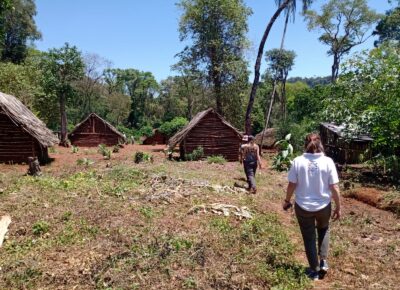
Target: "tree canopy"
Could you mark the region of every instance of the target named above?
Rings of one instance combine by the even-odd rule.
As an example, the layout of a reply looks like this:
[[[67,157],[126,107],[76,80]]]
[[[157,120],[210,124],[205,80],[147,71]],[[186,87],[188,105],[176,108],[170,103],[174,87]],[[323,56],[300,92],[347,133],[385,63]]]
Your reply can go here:
[[[322,33],[319,39],[322,43],[329,46],[328,55],[333,56],[333,62],[331,72],[331,79],[333,83],[337,79],[339,72],[339,66],[343,56],[349,53],[352,48],[366,41],[371,34],[369,32],[374,23],[379,19],[379,15],[368,7],[366,0],[330,0],[323,5],[320,13],[313,10],[308,10],[305,14],[308,21],[308,28],[311,30],[321,30]]]

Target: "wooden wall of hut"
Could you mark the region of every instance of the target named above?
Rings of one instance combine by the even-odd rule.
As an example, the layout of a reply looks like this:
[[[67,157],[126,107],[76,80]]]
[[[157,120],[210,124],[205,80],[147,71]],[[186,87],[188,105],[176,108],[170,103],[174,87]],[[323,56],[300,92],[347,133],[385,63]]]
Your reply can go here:
[[[321,140],[325,150],[326,155],[332,158],[336,162],[340,164],[356,164],[368,160],[372,157],[371,146],[371,141],[359,140],[356,139],[352,140],[346,140],[338,135],[338,134],[321,125],[320,128],[320,132]]]
[[[143,141],[143,145],[154,145],[163,144],[167,144],[168,139],[164,134],[157,130],[155,130],[153,136],[148,137]]]
[[[100,119],[94,116],[90,116],[86,121],[77,128],[69,137],[72,145],[82,147],[95,147],[102,144],[109,146],[117,145],[121,141],[121,137],[109,128],[107,124]]]
[[[46,162],[48,158],[47,148],[43,148],[38,141],[20,127],[15,124],[4,112],[0,111],[0,162],[11,163],[19,163],[28,162],[28,157],[38,157],[39,161],[42,163]]]
[[[187,154],[193,152],[196,148],[201,147],[203,148],[205,156],[222,155],[227,161],[238,161],[238,155],[241,139],[233,129],[227,126],[213,113],[209,113],[202,119],[199,122],[188,134],[181,144],[181,153]]]

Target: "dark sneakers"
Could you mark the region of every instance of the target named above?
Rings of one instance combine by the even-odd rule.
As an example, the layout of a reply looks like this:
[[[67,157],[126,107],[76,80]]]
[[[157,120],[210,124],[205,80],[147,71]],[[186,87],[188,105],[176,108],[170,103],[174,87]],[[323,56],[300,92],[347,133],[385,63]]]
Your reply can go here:
[[[327,261],[323,259],[321,259],[320,262],[320,271],[324,274],[326,274],[329,268]]]
[[[319,272],[317,271],[311,270],[309,267],[306,271],[306,274],[308,278],[314,281],[318,281],[319,279]]]
[[[310,271],[307,275],[310,279],[314,281],[318,281],[319,279],[319,273],[316,271]]]

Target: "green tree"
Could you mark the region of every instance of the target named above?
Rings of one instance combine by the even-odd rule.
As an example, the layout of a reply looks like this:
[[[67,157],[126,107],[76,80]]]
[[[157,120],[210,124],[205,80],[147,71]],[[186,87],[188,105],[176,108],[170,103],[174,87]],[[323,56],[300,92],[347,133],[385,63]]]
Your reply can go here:
[[[379,36],[379,40],[375,41],[375,46],[379,46],[381,44],[386,41],[392,41],[400,45],[400,7],[395,8],[390,10],[386,12],[386,16],[385,16],[380,20],[373,33],[373,35]]]
[[[180,21],[179,28],[181,41],[190,39],[192,42],[178,55],[182,59],[190,60],[200,71],[205,71],[208,80],[212,85],[217,112],[223,113],[224,101],[230,101],[228,96],[224,96],[224,89],[229,85],[243,79],[241,76],[247,72],[246,64],[243,54],[248,45],[246,34],[248,30],[247,21],[248,16],[251,14],[251,10],[244,4],[243,0],[181,0],[178,5],[183,11]]]
[[[289,71],[292,69],[296,55],[294,51],[281,49],[273,49],[266,52],[266,58],[268,66],[268,72],[272,77],[274,79],[274,83],[280,83],[280,94],[281,108],[281,112],[283,119],[286,119],[286,82],[288,75]]]
[[[34,17],[36,14],[36,6],[34,0],[11,0],[12,9],[5,9],[4,14],[0,18],[0,27],[2,27],[0,44],[1,54],[1,61],[10,61],[14,63],[21,63],[27,55],[27,50],[29,41],[33,41],[41,38],[41,34],[37,29]],[[3,0],[1,8],[8,7],[6,1],[6,7]]]
[[[16,64],[8,62],[0,62],[0,91],[6,93],[13,95],[20,99],[23,103],[31,109],[35,111],[34,105],[35,99],[43,94],[43,89],[41,85],[42,73],[37,61],[34,56],[25,58],[24,64]]]
[[[43,77],[45,93],[50,96],[58,99],[58,104],[60,112],[60,137],[61,135],[60,145],[67,146],[67,109],[66,111],[67,102],[75,93],[74,83],[84,76],[84,64],[81,53],[75,46],[70,46],[67,42],[64,46],[58,49],[51,49],[46,53],[42,63],[44,78]]]
[[[379,19],[379,15],[368,7],[367,0],[329,0],[329,2],[323,5],[320,15],[316,11],[310,10],[305,13],[309,30],[322,30],[322,35],[318,38],[322,43],[329,46],[328,55],[333,56],[333,63],[331,69],[331,82],[335,82],[339,74],[340,63],[343,57],[349,53],[352,48],[366,41],[371,34],[369,32],[372,26]]]
[[[270,32],[275,22],[282,12],[285,11],[289,13],[296,10],[297,2],[296,0],[277,0],[278,7],[270,19],[263,34],[258,50],[257,56],[254,69],[254,78],[251,89],[245,117],[245,130],[247,134],[251,134],[251,115],[260,79],[260,72],[262,57],[264,53],[264,47]],[[305,11],[311,4],[314,0],[304,0],[300,1],[303,5],[303,11]],[[282,38],[284,40],[284,34]]]
[[[341,77],[333,88],[334,96],[326,100],[325,109],[323,116],[327,121],[334,121],[339,124],[346,124],[348,136],[356,136],[362,134],[371,134],[374,139],[375,149],[385,156],[400,155],[400,79],[397,75],[400,70],[400,47],[392,46],[384,44],[378,48],[374,49],[369,52],[362,52],[345,63],[343,72]]]
[[[138,129],[150,122],[154,122],[160,114],[160,108],[154,101],[154,97],[158,92],[159,86],[152,73],[140,71],[135,69],[106,69],[104,73],[105,83],[107,84],[109,93],[117,93],[129,95],[131,99],[131,108],[128,120],[131,127]]]

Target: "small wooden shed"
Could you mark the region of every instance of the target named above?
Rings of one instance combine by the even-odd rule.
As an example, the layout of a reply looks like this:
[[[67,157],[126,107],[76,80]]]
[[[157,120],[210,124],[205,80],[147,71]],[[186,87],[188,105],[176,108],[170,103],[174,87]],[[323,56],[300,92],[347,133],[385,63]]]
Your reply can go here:
[[[126,142],[125,141],[125,136],[109,123],[96,114],[92,112],[90,115],[75,127],[73,131],[69,135],[69,139],[72,145],[76,146],[85,147],[95,147],[101,144],[105,144],[107,146],[111,146]]]
[[[0,92],[0,162],[8,162],[17,163],[28,162],[28,157],[37,157],[42,164],[48,161],[48,147],[57,144],[60,140],[48,129],[44,123],[40,120],[19,100],[16,97],[6,94]]]
[[[161,133],[158,129],[154,129],[153,131],[153,135],[145,138],[143,141],[143,145],[154,145],[163,144],[167,144],[168,140],[168,138],[165,134]]]
[[[323,144],[325,149],[325,153],[329,156],[336,162],[340,164],[355,164],[364,161],[368,160],[372,157],[371,146],[373,139],[369,136],[365,135],[357,136],[356,138],[348,139],[344,138],[343,133],[344,126],[339,126],[334,124],[328,123],[320,123],[320,132],[321,140]]]
[[[276,129],[274,128],[267,128],[267,129],[262,131],[258,134],[255,137],[255,143],[259,145],[260,147],[270,149],[268,148],[273,148],[276,142]],[[261,147],[261,142],[263,143]],[[263,136],[264,134],[264,138]]]
[[[186,126],[172,137],[169,140],[168,146],[171,151],[179,144],[181,158],[184,158],[185,155],[191,153],[198,147],[202,147],[204,151],[204,156],[220,155],[229,161],[238,161],[238,154],[240,143],[241,145],[242,134],[220,115],[210,108],[197,114]]]

